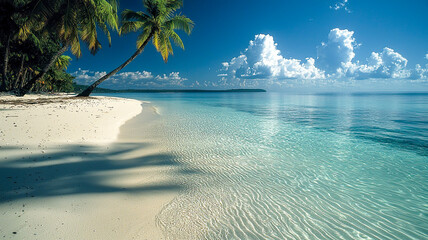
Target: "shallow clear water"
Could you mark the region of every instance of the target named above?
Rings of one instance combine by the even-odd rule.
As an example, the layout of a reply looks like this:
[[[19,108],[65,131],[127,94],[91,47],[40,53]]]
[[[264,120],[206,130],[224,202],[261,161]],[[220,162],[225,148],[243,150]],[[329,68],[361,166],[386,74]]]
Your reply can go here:
[[[369,94],[347,95],[291,95],[275,93],[176,93],[172,94],[115,94],[121,96],[151,101],[160,113],[162,143],[175,158],[183,174],[177,175],[176,181],[186,186],[186,190],[163,209],[157,220],[168,238],[175,239],[428,239],[428,94],[395,94],[383,95]]]

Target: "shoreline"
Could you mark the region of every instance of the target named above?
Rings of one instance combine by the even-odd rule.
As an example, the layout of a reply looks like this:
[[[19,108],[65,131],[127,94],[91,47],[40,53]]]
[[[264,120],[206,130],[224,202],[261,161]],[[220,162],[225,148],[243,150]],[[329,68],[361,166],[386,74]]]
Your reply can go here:
[[[0,127],[0,175],[4,177],[4,184],[0,190],[0,234],[6,239],[18,237],[24,239],[163,239],[162,231],[156,224],[156,216],[164,206],[176,196],[180,188],[167,173],[172,164],[162,164],[166,161],[171,161],[171,157],[158,146],[150,133],[157,115],[154,111],[140,105],[148,103],[130,99],[106,97],[98,97],[87,99],[74,99],[49,97],[43,96],[42,104],[32,96],[18,99],[29,102],[24,104],[4,103],[4,99],[15,98],[1,96],[0,101],[0,116],[2,120]]]

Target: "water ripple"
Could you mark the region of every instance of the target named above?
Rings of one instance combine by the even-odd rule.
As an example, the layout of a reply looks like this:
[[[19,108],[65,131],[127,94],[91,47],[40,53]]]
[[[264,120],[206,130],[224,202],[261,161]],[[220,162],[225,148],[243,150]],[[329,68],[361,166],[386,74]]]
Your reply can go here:
[[[304,109],[299,106],[275,104],[271,102],[265,106],[243,99],[241,103],[235,99],[217,101],[212,100],[198,103],[186,100],[158,104],[164,116],[160,133],[165,145],[186,170],[198,172],[200,174],[176,176],[176,182],[186,186],[186,190],[165,207],[157,217],[157,223],[163,230],[167,239],[428,239],[428,173],[427,144],[426,121],[419,118],[405,120],[396,114],[389,113],[382,115],[382,111],[373,112],[375,107],[367,109],[343,109],[342,113],[329,114],[339,109],[333,106],[328,109],[319,106],[307,105]],[[362,126],[362,117],[369,127]]]

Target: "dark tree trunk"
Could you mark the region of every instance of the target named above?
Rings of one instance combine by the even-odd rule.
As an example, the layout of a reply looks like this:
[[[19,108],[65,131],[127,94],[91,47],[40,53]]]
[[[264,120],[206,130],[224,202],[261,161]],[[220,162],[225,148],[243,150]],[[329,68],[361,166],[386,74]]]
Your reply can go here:
[[[9,54],[10,43],[11,35],[9,34],[6,45],[4,58],[3,65],[4,63],[3,68],[2,81],[0,85],[0,91],[6,91],[7,89],[7,70],[8,66]]]
[[[25,83],[26,80],[28,75],[27,72],[28,74],[28,69],[25,69],[21,78],[20,77],[20,81],[17,81],[16,86],[15,84],[15,89],[22,88]]]
[[[145,47],[153,36],[153,34],[150,34],[149,36],[140,48],[126,61],[121,65],[109,73],[99,79],[87,88],[84,91],[77,95],[77,97],[88,97],[97,86],[110,77],[115,74],[126,66],[131,62],[140,54],[141,54]]]
[[[41,73],[40,73],[31,79],[21,88],[16,91],[16,96],[23,96],[28,93],[35,83],[42,79],[49,70],[53,65],[59,56],[60,56],[68,49],[68,45],[67,45],[65,46],[64,46],[53,56],[49,62],[44,68]]]
[[[31,79],[33,74],[32,73],[30,70],[29,72],[27,68],[26,73],[24,80],[23,78],[20,84],[20,87],[18,88],[23,88],[23,87],[26,83],[27,81],[28,83],[28,79]]]
[[[25,57],[24,53],[22,56],[20,68],[19,72],[16,78],[14,83],[11,85],[10,90],[16,89],[18,87],[20,79],[21,79],[22,76],[23,78],[24,67]]]

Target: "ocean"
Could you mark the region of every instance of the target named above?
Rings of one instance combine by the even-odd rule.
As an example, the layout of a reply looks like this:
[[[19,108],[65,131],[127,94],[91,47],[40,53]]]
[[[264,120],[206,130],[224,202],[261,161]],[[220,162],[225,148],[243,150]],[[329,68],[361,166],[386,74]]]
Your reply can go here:
[[[198,93],[112,94],[108,95],[149,101],[159,114],[159,128],[155,131],[162,139],[161,143],[174,158],[170,174],[175,174],[177,183],[185,187],[183,191],[158,214],[157,223],[169,239],[428,239],[428,94],[304,94],[268,93]]]

